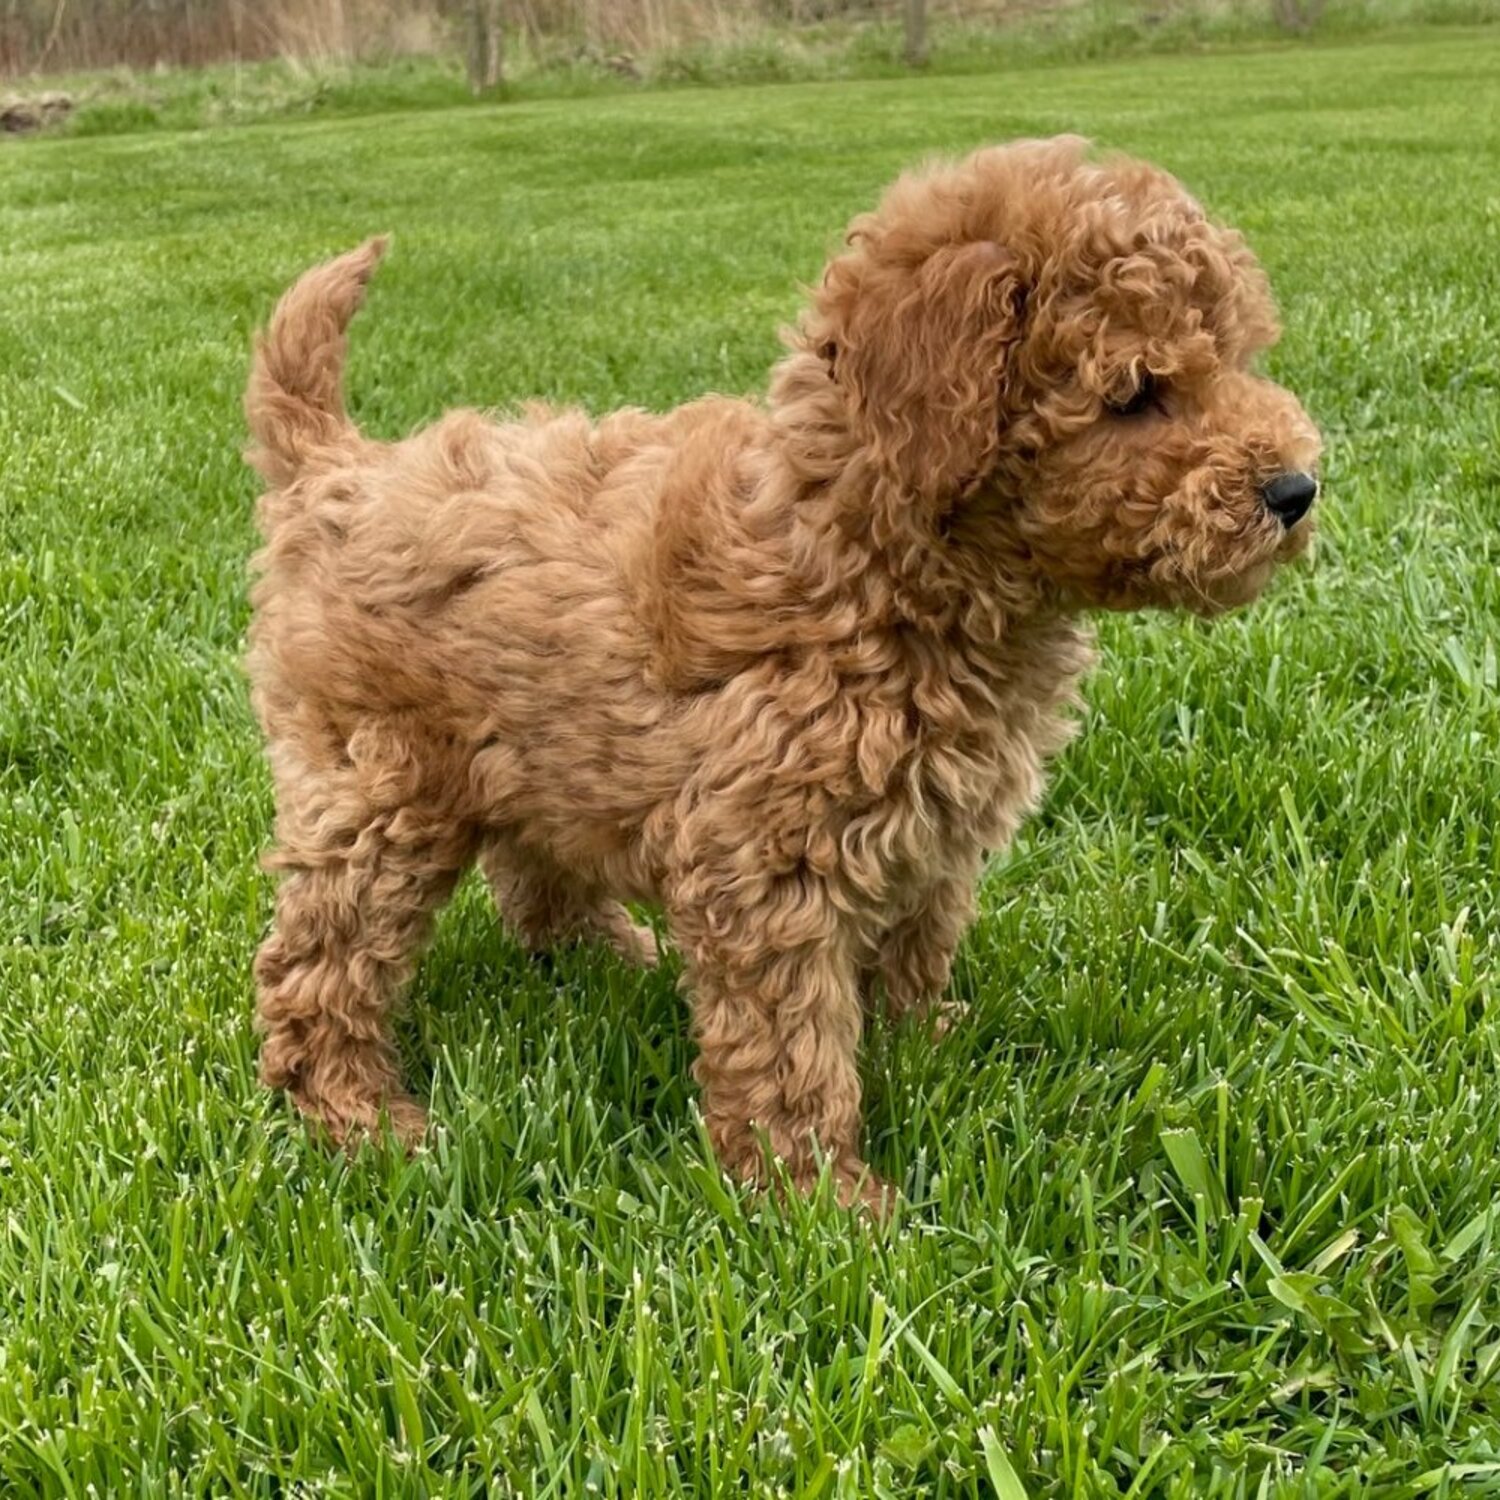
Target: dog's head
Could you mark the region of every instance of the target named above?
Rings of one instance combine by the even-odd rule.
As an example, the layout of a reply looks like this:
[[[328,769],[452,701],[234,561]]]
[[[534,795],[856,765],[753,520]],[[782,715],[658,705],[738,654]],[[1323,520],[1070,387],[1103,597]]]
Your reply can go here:
[[[969,548],[1023,549],[1029,566],[1074,602],[1119,607],[1169,603],[1211,612],[1249,601],[1277,564],[1305,550],[1311,534],[1319,435],[1293,395],[1253,371],[1254,359],[1278,334],[1266,277],[1237,233],[1212,223],[1178,183],[1162,171],[1131,160],[1089,161],[1082,140],[1063,138],[982,150],[959,164],[904,177],[849,231],[849,249],[829,264],[798,341],[821,358],[844,397],[854,434],[914,520]]]

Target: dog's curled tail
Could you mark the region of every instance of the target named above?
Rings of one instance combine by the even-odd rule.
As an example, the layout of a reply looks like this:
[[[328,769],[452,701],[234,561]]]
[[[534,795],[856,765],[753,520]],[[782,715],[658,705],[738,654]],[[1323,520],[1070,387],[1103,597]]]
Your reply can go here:
[[[345,410],[341,383],[347,348],[345,329],[363,300],[365,286],[389,243],[386,236],[377,236],[354,250],[305,273],[281,298],[264,333],[257,340],[244,405],[253,443],[245,457],[271,483],[280,487],[323,459],[345,454],[359,437]]]

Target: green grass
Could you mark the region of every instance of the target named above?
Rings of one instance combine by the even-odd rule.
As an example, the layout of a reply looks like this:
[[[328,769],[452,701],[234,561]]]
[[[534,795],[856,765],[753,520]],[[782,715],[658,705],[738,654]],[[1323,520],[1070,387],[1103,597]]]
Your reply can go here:
[[[1500,17],[1493,0],[1329,0],[1310,34],[1291,35],[1274,20],[1269,0],[1044,0],[1000,18],[953,18],[933,5],[926,73],[964,75],[1102,58],[1254,47],[1298,50],[1372,34],[1399,39],[1402,28],[1493,23]],[[28,96],[58,88],[73,97],[77,110],[52,132],[95,135],[473,106],[461,56],[451,52],[358,61],[281,59],[189,69],[115,70],[20,80]],[[626,93],[645,88],[907,77],[901,26],[890,21],[836,18],[805,24],[768,26],[718,40],[680,43],[630,59],[633,73],[623,76],[597,48],[581,47],[575,37],[553,34],[533,43],[524,32],[511,36],[501,97],[510,102]]]
[[[1405,43],[931,80],[649,95],[213,133],[38,141],[0,158],[0,1494],[404,1495],[1463,1496],[1500,1493],[1500,1027],[1495,976],[1500,878],[1500,260],[1500,37],[1475,31]],[[1046,808],[991,876],[955,982],[973,1018],[938,1049],[911,1029],[872,1038],[866,1065],[870,1159],[907,1197],[884,1235],[822,1203],[775,1212],[724,1187],[695,1124],[683,1007],[670,972],[642,977],[591,951],[528,964],[466,885],[421,969],[401,1041],[437,1123],[426,1154],[331,1159],[254,1079],[249,960],[268,918],[269,789],[240,671],[253,484],[237,458],[248,333],[302,266],[381,227],[399,236],[355,335],[354,404],[372,430],[395,435],[453,404],[545,395],[601,407],[760,387],[783,320],[844,219],[903,164],[933,149],[1064,127],[1161,159],[1250,234],[1279,288],[1288,331],[1271,368],[1300,392],[1329,437],[1324,545],[1252,611],[1209,629],[1171,617],[1107,619],[1086,734],[1065,755]]]

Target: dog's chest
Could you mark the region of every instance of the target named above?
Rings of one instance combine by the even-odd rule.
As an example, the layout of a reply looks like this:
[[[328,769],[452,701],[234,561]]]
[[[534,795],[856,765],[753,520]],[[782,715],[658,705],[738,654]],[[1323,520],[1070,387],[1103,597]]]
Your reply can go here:
[[[1015,632],[999,645],[958,642],[947,655],[923,663],[911,682],[912,751],[904,787],[920,822],[933,834],[914,853],[945,863],[955,846],[1003,848],[1042,794],[1047,760],[1076,733],[1077,682],[1094,658],[1088,633],[1071,621],[1062,620]]]

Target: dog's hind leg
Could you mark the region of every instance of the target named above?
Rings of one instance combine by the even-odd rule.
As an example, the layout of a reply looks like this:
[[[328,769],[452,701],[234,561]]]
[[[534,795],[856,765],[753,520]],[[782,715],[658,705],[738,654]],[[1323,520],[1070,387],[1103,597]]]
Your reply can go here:
[[[300,818],[283,817],[281,846],[270,863],[288,872],[279,891],[274,928],[256,956],[262,1079],[267,1085],[286,1089],[303,1112],[320,1121],[339,1144],[377,1132],[384,1116],[399,1139],[413,1145],[424,1129],[425,1112],[402,1088],[389,1018],[436,910],[473,856],[473,835],[464,825],[412,805],[374,810],[357,797],[320,797],[311,817],[304,785]]]
[[[572,941],[604,941],[624,960],[640,967],[654,967],[658,959],[657,943],[651,929],[635,921],[621,902],[583,887],[544,856],[517,848],[508,840],[497,837],[485,842],[478,860],[506,926],[523,946],[535,954]]]
[[[886,1015],[893,1021],[911,1013],[931,1022],[936,1035],[941,1036],[962,1018],[967,1006],[945,996],[958,946],[975,913],[974,884],[978,874],[967,872],[934,882],[923,894],[919,906],[889,929],[880,943],[877,972],[884,985]]]

